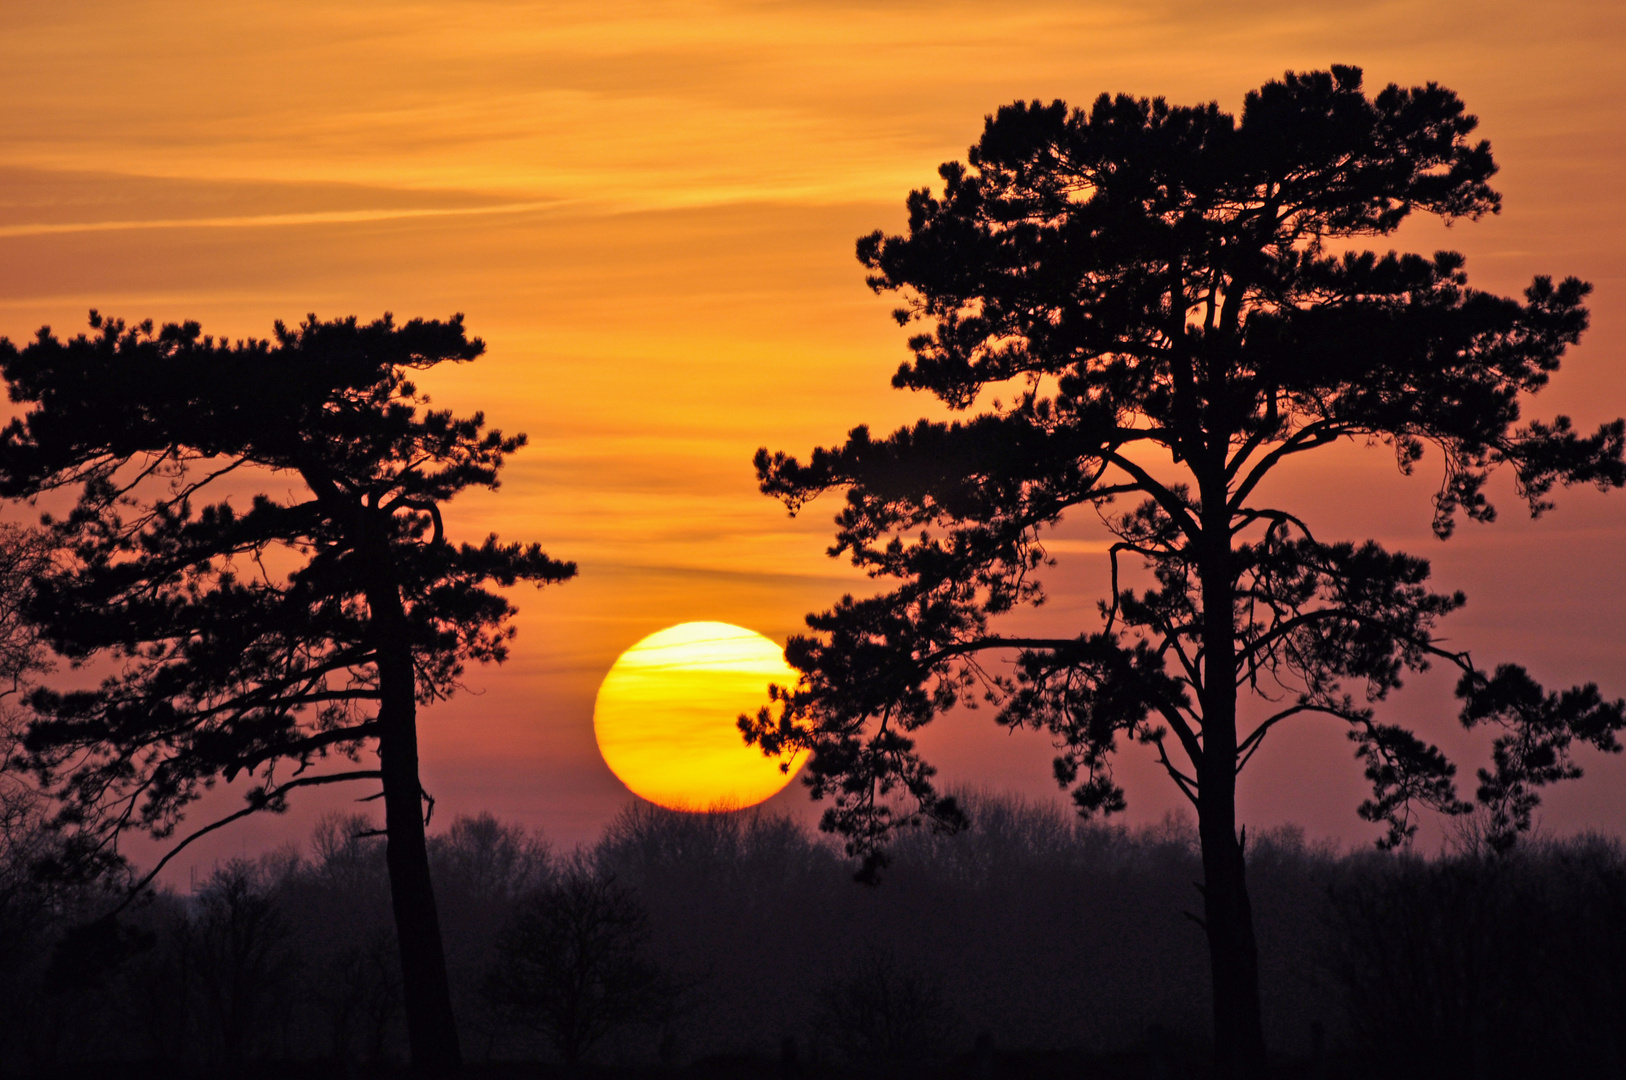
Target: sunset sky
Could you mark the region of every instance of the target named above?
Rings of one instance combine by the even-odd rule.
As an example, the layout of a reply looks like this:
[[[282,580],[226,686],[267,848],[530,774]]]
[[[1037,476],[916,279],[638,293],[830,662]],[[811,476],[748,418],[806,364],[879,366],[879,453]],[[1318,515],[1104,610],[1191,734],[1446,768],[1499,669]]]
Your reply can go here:
[[[590,718],[596,687],[620,651],[659,628],[687,620],[726,620],[783,641],[803,615],[866,583],[824,553],[834,506],[817,502],[794,521],[756,489],[749,458],[759,445],[801,453],[863,421],[881,430],[938,410],[887,385],[905,341],[852,255],[859,234],[903,228],[903,198],[977,138],[984,114],[1018,97],[1086,103],[1105,90],[1239,109],[1243,93],[1286,70],[1360,64],[1370,87],[1439,81],[1464,97],[1501,164],[1502,215],[1473,225],[1407,227],[1395,245],[1464,250],[1475,286],[1514,293],[1539,272],[1594,282],[1593,328],[1532,413],[1569,412],[1584,430],[1626,412],[1626,5],[1592,2],[1474,4],[1210,2],[1058,3],[713,2],[198,3],[65,1],[0,7],[0,335],[79,332],[91,307],[134,321],[196,319],[218,336],[265,336],[277,318],[465,315],[489,354],[427,380],[435,399],[530,436],[498,491],[454,502],[448,525],[467,540],[494,530],[580,564],[578,581],[516,596],[521,634],[507,666],[471,672],[472,693],[422,715],[425,780],[443,815],[489,809],[568,844],[588,838],[631,797],[597,757]],[[1466,589],[1471,602],[1444,629],[1483,664],[1516,659],[1552,685],[1595,679],[1611,697],[1626,691],[1626,493],[1560,492],[1558,511],[1530,523],[1502,485],[1503,520],[1439,544],[1428,531],[1431,464],[1402,480],[1385,451],[1352,447],[1312,456],[1281,482],[1324,537],[1374,538],[1433,560],[1438,586]],[[1254,828],[1290,822],[1355,845],[1373,835],[1353,814],[1365,785],[1342,730],[1317,720],[1270,742],[1242,778],[1242,818]],[[1056,799],[1043,737],[1003,734],[983,712],[940,722],[926,739],[946,779]],[[1100,538],[1082,518],[1062,530],[1045,618],[1068,633],[1091,629],[1106,575]],[[1547,796],[1547,827],[1617,829],[1626,816],[1626,762],[1582,754],[1587,779]],[[1456,732],[1448,674],[1408,686],[1391,708],[1454,753],[1469,787],[1488,741]],[[333,798],[308,800],[287,820],[246,825],[199,854],[200,861],[301,834]],[[1181,800],[1134,749],[1124,756],[1132,822],[1155,820]],[[805,790],[795,784],[770,804],[810,816]]]

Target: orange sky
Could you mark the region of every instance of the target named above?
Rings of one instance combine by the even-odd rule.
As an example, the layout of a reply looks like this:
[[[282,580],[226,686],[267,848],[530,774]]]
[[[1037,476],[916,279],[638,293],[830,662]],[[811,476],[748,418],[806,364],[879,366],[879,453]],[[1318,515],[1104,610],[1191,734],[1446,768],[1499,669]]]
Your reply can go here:
[[[569,842],[588,836],[629,797],[595,755],[590,712],[596,683],[621,649],[670,622],[718,618],[782,639],[855,580],[823,556],[831,509],[817,504],[795,522],[755,491],[748,459],[759,444],[801,452],[863,421],[883,428],[932,410],[886,385],[905,345],[851,254],[860,233],[902,227],[902,197],[975,139],[985,113],[1018,96],[1086,102],[1105,89],[1238,107],[1243,92],[1288,69],[1359,63],[1370,83],[1440,81],[1462,94],[1502,163],[1503,215],[1479,224],[1408,230],[1401,243],[1465,250],[1475,285],[1513,291],[1535,273],[1578,274],[1595,282],[1594,328],[1536,412],[1570,411],[1584,428],[1626,412],[1626,210],[1623,199],[1626,7],[1605,3],[1480,3],[1469,22],[1460,6],[1405,3],[858,3],[769,0],[708,3],[119,3],[0,6],[0,335],[78,331],[89,307],[133,319],[200,319],[214,334],[264,335],[276,317],[465,314],[489,356],[430,381],[440,403],[485,410],[497,426],[531,435],[500,493],[454,504],[455,527],[535,541],[582,566],[578,582],[521,597],[521,637],[509,666],[472,673],[480,689],[424,717],[426,776],[444,814],[490,807]],[[1371,536],[1433,558],[1440,585],[1467,588],[1471,605],[1446,627],[1484,662],[1521,659],[1552,683],[1596,678],[1611,695],[1626,694],[1626,497],[1576,491],[1533,526],[1510,504],[1501,523],[1438,545],[1427,532],[1430,475],[1399,481],[1386,454],[1349,452],[1314,462],[1288,480],[1327,535]],[[1244,776],[1244,818],[1366,841],[1353,810],[1364,784],[1340,732],[1323,726],[1276,738]],[[947,777],[1053,797],[1043,739],[1005,736],[976,715],[931,736]],[[1626,763],[1585,758],[1589,779],[1548,798],[1550,825],[1613,827],[1626,816]],[[1081,630],[1105,579],[1082,521],[1071,558],[1051,573],[1049,617]],[[1452,748],[1470,775],[1484,745],[1454,734],[1448,680],[1415,685],[1396,708]],[[1163,781],[1129,761],[1131,819],[1155,818],[1178,801]],[[229,851],[307,824],[311,803],[293,822],[249,827],[222,844]],[[796,786],[774,801],[804,811]]]

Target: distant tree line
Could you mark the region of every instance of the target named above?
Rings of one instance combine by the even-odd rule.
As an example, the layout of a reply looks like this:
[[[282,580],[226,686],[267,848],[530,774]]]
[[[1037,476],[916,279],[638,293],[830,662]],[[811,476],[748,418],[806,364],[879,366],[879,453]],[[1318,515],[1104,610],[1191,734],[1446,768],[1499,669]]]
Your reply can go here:
[[[1075,1075],[1092,1066],[1108,1075],[1202,1075],[1211,1033],[1200,928],[1181,914],[1200,863],[1194,827],[1182,820],[1140,830],[1086,823],[1051,807],[970,794],[973,827],[953,837],[918,831],[900,837],[887,883],[874,890],[852,886],[853,863],[830,841],[773,814],[689,815],[631,806],[589,847],[568,854],[488,815],[460,818],[429,839],[462,1046],[471,1063],[517,1061],[716,1076]],[[1626,859],[1618,843],[1592,838],[1530,844],[1506,855],[1471,846],[1436,859],[1384,852],[1343,853],[1285,829],[1250,841],[1250,872],[1259,916],[1265,1021],[1272,1044],[1324,1076],[1460,1077],[1617,1076],[1626,1034]],[[165,888],[110,922],[98,885],[54,886],[15,872],[27,838],[9,833],[0,916],[0,1069],[5,1075],[64,1076],[92,1063],[165,1076],[271,1074],[299,1064],[321,1076],[405,1062],[408,1054],[383,844],[363,818],[328,817],[307,844],[216,866],[192,893]]]

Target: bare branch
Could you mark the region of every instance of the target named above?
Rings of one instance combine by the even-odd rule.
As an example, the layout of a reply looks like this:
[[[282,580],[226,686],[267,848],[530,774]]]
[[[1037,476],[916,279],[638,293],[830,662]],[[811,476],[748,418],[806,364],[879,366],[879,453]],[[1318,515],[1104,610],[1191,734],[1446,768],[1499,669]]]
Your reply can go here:
[[[251,805],[215,821],[192,833],[173,847],[156,864],[151,871],[131,887],[123,900],[108,916],[116,915],[131,904],[174,857],[196,840],[233,822],[263,810],[266,804],[297,788],[367,779],[381,779],[382,775],[379,770],[361,770],[290,780],[262,794],[259,805]]]

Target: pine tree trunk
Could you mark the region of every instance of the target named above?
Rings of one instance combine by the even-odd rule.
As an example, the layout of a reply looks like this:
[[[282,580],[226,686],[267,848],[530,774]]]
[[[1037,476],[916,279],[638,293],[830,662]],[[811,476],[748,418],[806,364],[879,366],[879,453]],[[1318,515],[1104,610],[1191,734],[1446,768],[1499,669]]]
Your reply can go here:
[[[380,694],[378,746],[386,817],[387,859],[402,974],[403,999],[412,1064],[425,1075],[450,1073],[461,1064],[459,1040],[452,1008],[440,927],[429,871],[418,762],[415,687],[412,659],[398,592],[392,587],[368,593],[379,650],[378,672]]]
[[[1202,711],[1202,758],[1198,770],[1199,833],[1204,874],[1204,924],[1210,949],[1213,1016],[1217,1073],[1224,1080],[1256,1080],[1264,1074],[1267,1061],[1262,1029],[1256,940],[1245,878],[1245,851],[1237,832],[1235,807],[1237,747],[1234,604],[1228,512],[1223,481],[1218,483],[1216,497],[1204,496],[1203,532],[1211,540],[1200,564],[1204,617]]]
[[[1257,953],[1250,903],[1246,887],[1244,851],[1234,829],[1234,774],[1231,791],[1210,801],[1211,785],[1206,775],[1200,795],[1199,822],[1204,878],[1205,927],[1210,951],[1216,1062],[1219,1076],[1228,1080],[1254,1080],[1263,1075],[1266,1061],[1259,995]]]

